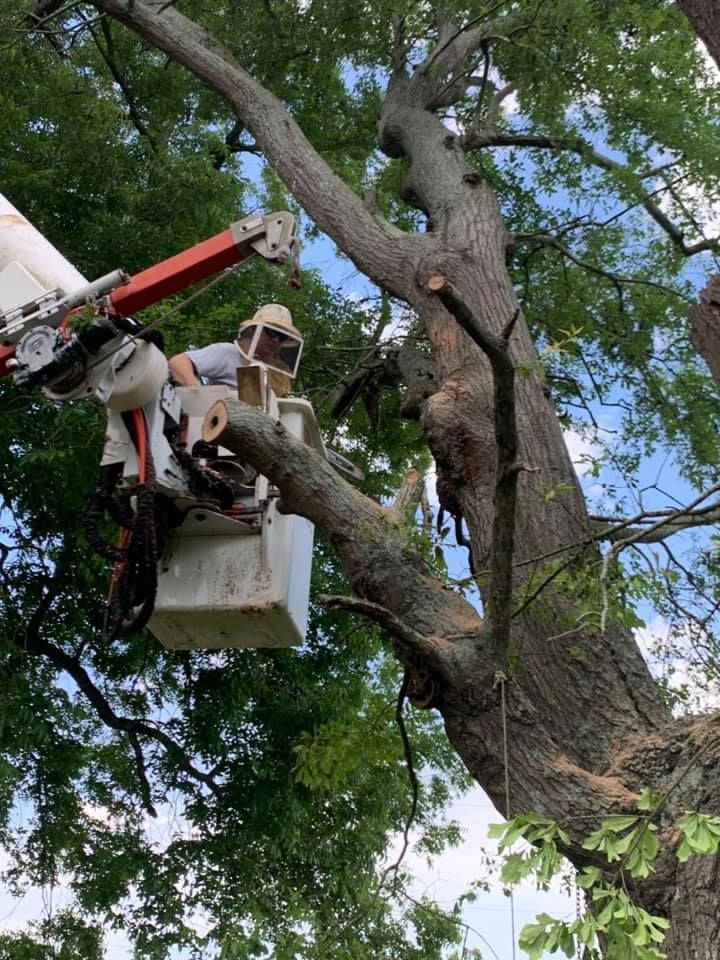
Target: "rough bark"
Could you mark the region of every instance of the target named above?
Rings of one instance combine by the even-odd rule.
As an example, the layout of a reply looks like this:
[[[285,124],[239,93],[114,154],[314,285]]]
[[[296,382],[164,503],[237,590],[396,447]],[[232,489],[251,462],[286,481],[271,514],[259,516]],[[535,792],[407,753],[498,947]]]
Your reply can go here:
[[[210,426],[226,448],[235,449],[279,487],[286,509],[310,518],[324,533],[342,561],[355,594],[386,611],[376,613],[393,636],[397,655],[409,666],[431,669],[440,681],[433,703],[441,712],[449,738],[471,772],[500,807],[504,796],[502,724],[498,671],[508,675],[509,778],[514,811],[537,810],[557,819],[573,837],[572,860],[582,864],[588,856],[577,843],[605,814],[630,808],[641,786],[668,789],[704,743],[704,752],[663,810],[663,835],[672,847],[671,823],[683,806],[718,811],[716,795],[720,757],[716,725],[711,718],[690,727],[669,717],[630,633],[612,622],[606,634],[578,628],[570,639],[562,639],[568,599],[541,617],[533,607],[514,621],[511,640],[516,667],[510,670],[508,652],[491,644],[489,629],[461,597],[438,583],[379,508],[343,482],[328,466],[256,409],[228,401]],[[96,0],[96,4],[184,65],[228,101],[301,205],[359,268],[387,291],[407,301],[422,319],[433,347],[437,390],[423,407],[422,423],[439,469],[438,491],[445,509],[466,519],[478,570],[486,566],[492,537],[496,454],[493,379],[489,361],[425,284],[432,273],[446,276],[475,316],[499,335],[519,308],[505,264],[507,235],[492,189],[467,168],[459,138],[432,112],[456,57],[468,56],[474,38],[464,35],[460,51],[448,42],[430,69],[417,69],[411,77],[398,63],[389,85],[379,124],[380,147],[389,155],[406,157],[410,169],[403,195],[428,215],[428,233],[404,237],[369,214],[357,197],[327,168],[278,101],[251,78],[213,39],[167,4],[120,0]],[[557,419],[536,375],[537,356],[521,316],[509,346],[514,365],[526,375],[516,377],[515,397],[521,460],[530,468],[522,473],[516,523],[516,587],[553,552],[588,542],[591,527]],[[635,891],[644,907],[667,914],[675,924],[667,945],[670,960],[708,960],[716,955],[720,922],[705,885],[716,880],[717,862],[679,867],[668,852],[653,878]]]
[[[688,315],[690,327],[690,339],[697,352],[705,359],[715,383],[720,389],[720,276],[715,276],[710,279],[705,289],[700,292],[698,304],[690,308]]]
[[[685,15],[717,64],[720,68],[720,15],[717,4],[708,0],[678,0],[677,6]]]

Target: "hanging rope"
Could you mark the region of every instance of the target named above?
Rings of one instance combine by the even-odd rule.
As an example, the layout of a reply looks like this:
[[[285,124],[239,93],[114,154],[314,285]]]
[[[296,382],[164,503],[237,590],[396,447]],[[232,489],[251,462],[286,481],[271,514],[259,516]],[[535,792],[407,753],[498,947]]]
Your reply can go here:
[[[195,301],[208,291],[218,285],[246,262],[246,260],[226,270],[214,277],[199,289],[155,319],[142,326],[138,332],[126,338],[113,349],[107,352],[93,362],[87,364],[86,370],[90,370],[102,363],[104,363],[117,352],[157,327]]]
[[[577,883],[577,872],[576,874],[575,886],[576,902],[576,918],[579,924],[583,916],[583,910],[581,890]],[[583,949],[579,935],[576,942],[576,960],[582,960]]]
[[[501,670],[494,675],[493,689],[500,688],[503,749],[504,784],[505,802],[505,818],[509,821],[512,817],[509,770],[509,747],[507,717],[506,690],[507,677]],[[514,894],[511,888],[509,895],[510,897],[512,960],[516,960],[516,930],[515,917]]]

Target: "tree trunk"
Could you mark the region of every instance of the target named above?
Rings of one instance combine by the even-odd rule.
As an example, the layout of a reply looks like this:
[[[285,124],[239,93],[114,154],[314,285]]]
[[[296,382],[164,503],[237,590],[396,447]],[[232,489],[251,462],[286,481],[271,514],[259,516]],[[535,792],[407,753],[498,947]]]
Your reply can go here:
[[[678,0],[677,6],[683,12],[690,22],[693,28],[705,45],[716,64],[720,69],[720,15],[717,4],[708,0]]]
[[[577,622],[567,638],[571,599],[560,595],[514,619],[510,650],[497,650],[484,623],[464,599],[435,580],[380,509],[340,480],[321,460],[254,408],[229,401],[213,412],[212,436],[242,455],[279,487],[286,509],[310,518],[326,535],[345,567],[360,608],[387,627],[404,664],[435,677],[431,703],[442,713],[448,735],[467,767],[500,809],[504,809],[503,720],[507,720],[511,801],[514,812],[536,810],[557,820],[572,836],[571,860],[580,865],[589,859],[579,843],[608,813],[631,810],[641,787],[672,791],[659,824],[667,849],[654,876],[633,891],[642,906],[670,917],[674,925],[668,945],[670,960],[715,960],[718,940],[717,858],[678,866],[671,851],[678,842],[671,825],[685,808],[717,810],[720,745],[713,719],[673,722],[629,631],[611,619],[605,633]],[[444,507],[467,521],[477,570],[487,566],[493,518],[496,452],[492,370],[485,356],[425,284],[432,273],[448,277],[474,315],[499,334],[519,308],[504,260],[508,238],[493,191],[467,166],[458,136],[432,113],[442,74],[395,69],[379,121],[380,147],[389,155],[406,157],[410,168],[403,195],[428,216],[428,233],[403,236],[367,212],[356,196],[329,170],[276,99],[248,76],[217,43],[165,2],[96,0],[97,7],[117,17],[225,96],[293,194],[316,222],[375,283],[411,304],[422,319],[433,347],[438,389],[425,405],[421,420],[438,467],[438,491]],[[523,470],[517,512],[516,591],[520,599],[529,576],[553,557],[585,546],[591,534],[585,507],[555,414],[537,376],[538,360],[526,326],[520,317],[509,346],[517,370],[516,403]],[[507,677],[507,717],[502,717],[502,676]],[[587,550],[577,564],[587,570],[596,556]],[[694,758],[691,773],[679,776]]]

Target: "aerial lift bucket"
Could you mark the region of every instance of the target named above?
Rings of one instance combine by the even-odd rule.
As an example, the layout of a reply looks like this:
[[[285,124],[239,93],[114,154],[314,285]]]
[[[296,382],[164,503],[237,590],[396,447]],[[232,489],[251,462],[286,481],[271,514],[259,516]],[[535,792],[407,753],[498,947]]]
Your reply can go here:
[[[285,647],[303,643],[307,623],[314,527],[307,519],[278,511],[278,495],[265,478],[258,477],[243,504],[243,512],[231,517],[199,507],[190,508],[180,528],[171,537],[160,563],[156,601],[149,628],[164,646],[173,649],[216,649],[232,647]],[[269,414],[279,420],[293,436],[303,440],[325,457],[325,449],[311,404],[302,398],[277,398],[266,387],[258,393],[264,395]],[[189,435],[193,439],[198,423],[215,401],[238,395],[228,387],[178,388],[183,409],[190,414]],[[254,376],[268,375],[258,367],[238,369],[239,380],[247,383]]]

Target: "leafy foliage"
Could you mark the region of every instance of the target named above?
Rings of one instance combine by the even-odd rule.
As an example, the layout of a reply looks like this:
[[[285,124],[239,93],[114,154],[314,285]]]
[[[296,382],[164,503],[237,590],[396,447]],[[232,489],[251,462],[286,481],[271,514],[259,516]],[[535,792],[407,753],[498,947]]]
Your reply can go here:
[[[252,651],[172,655],[141,635],[104,647],[96,639],[106,571],[90,554],[79,522],[95,477],[103,426],[100,411],[19,397],[3,382],[0,454],[3,697],[0,706],[0,834],[11,858],[4,877],[14,891],[69,879],[81,914],[57,913],[41,930],[5,937],[0,949],[15,960],[43,956],[48,942],[61,960],[100,957],[100,927],[125,929],[144,958],[163,958],[179,946],[200,957],[432,958],[460,942],[457,915],[403,899],[403,871],[383,885],[377,880],[389,837],[405,827],[410,801],[407,773],[393,715],[399,676],[376,632],[314,608],[307,644],[299,653]],[[471,162],[496,191],[509,228],[517,234],[511,270],[537,344],[547,389],[568,427],[594,435],[598,505],[619,517],[637,495],[639,463],[659,447],[674,457],[686,482],[699,486],[714,480],[720,454],[714,391],[685,337],[685,312],[694,281],[680,252],[645,215],[643,197],[658,194],[688,242],[703,234],[704,204],[717,199],[717,84],[700,57],[686,23],[670,3],[592,0],[487,4],[449,0],[442,8],[460,24],[502,13],[516,20],[486,43],[485,76],[443,118],[451,128],[467,129],[509,80],[515,84],[513,109],[499,109],[497,131],[583,141],[581,148],[481,151]],[[215,232],[256,206],[294,205],[226,106],[183,71],[84,4],[64,9],[45,32],[30,28],[20,0],[0,0],[3,80],[0,101],[2,191],[88,276],[148,265]],[[404,163],[378,154],[374,127],[392,58],[391,18],[403,23],[409,63],[417,63],[438,40],[434,4],[315,0],[204,4],[188,0],[182,8],[220,38],[247,69],[281,99],[335,172],[356,189],[371,192],[380,211],[401,230],[425,230],[423,219],[403,198]],[[389,497],[408,465],[428,459],[419,426],[402,419],[397,391],[368,392],[338,427],[327,409],[334,389],[393,336],[418,331],[396,303],[358,298],[350,265],[342,264],[343,290],[307,270],[302,293],[288,291],[284,274],[254,264],[163,325],[169,352],[226,337],[262,301],[287,302],[307,340],[300,388],[318,407],[321,425],[367,471],[364,493]],[[595,917],[569,929],[545,916],[525,931],[521,942],[532,958],[579,941],[589,953],[601,929],[621,960],[657,958],[663,925],[589,872]],[[417,768],[425,777],[416,821],[428,851],[457,838],[456,827],[442,824],[441,808],[466,779],[436,722],[415,714],[408,722]],[[648,599],[688,624],[686,597],[678,595],[679,564],[640,554],[609,586],[612,616],[637,626],[630,601]],[[610,817],[587,840],[587,852],[646,877],[658,850],[652,824],[641,817]],[[580,556],[568,567],[551,559],[525,587],[552,579],[533,612],[561,597],[581,598],[566,626],[599,624],[603,599],[597,568]],[[504,847],[523,836],[533,846],[508,857],[502,873],[507,884],[531,875],[548,884],[567,838],[551,822],[529,814],[501,833]],[[172,742],[145,742],[142,764],[123,725],[109,726],[57,658],[31,654],[25,639],[32,633],[81,665],[115,717],[146,718]],[[693,604],[710,610],[692,655],[712,663],[711,627],[717,614],[718,568],[715,546],[697,545],[688,560]],[[716,851],[720,833],[716,817],[688,813],[678,856]],[[337,592],[345,586],[334,559],[319,545],[315,587]],[[594,148],[605,150],[615,164],[593,163]],[[302,221],[307,241],[317,240],[316,225]],[[152,809],[169,828],[157,837]],[[147,312],[161,317],[179,298]]]
[[[662,945],[670,922],[664,917],[653,915],[633,903],[627,888],[627,880],[645,880],[652,872],[660,850],[653,821],[665,802],[666,796],[644,787],[636,803],[639,814],[618,814],[607,817],[583,842],[584,849],[601,855],[603,866],[586,866],[577,873],[575,883],[585,894],[586,908],[583,915],[572,921],[559,920],[546,914],[537,915],[536,922],[523,926],[518,942],[531,960],[540,960],[546,952],[555,953],[559,948],[568,958],[582,953],[583,960],[593,960],[601,955],[608,960],[663,960]],[[504,856],[501,879],[510,886],[530,877],[544,890],[563,869],[562,845],[569,846],[569,837],[552,821],[534,813],[515,818],[507,823],[491,826],[489,835],[499,840],[498,849]],[[687,813],[676,823],[683,840],[675,846],[675,855],[682,864],[693,854],[715,855],[720,844],[720,818],[702,813]],[[523,853],[505,853],[519,840],[525,841]],[[602,954],[599,947],[601,941],[604,946]]]

